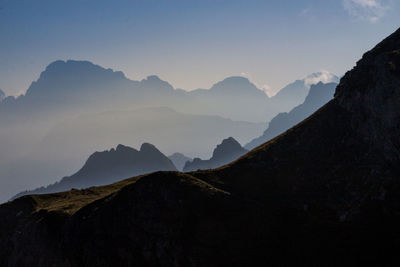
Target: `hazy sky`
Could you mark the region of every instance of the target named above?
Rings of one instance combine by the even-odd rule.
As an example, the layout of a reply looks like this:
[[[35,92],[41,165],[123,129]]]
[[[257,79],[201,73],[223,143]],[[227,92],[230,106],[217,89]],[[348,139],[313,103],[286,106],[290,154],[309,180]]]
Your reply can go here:
[[[316,71],[327,70],[340,75],[353,66],[363,53],[400,26],[400,0],[231,0],[167,0],[107,0],[0,0],[0,88],[10,95],[24,92],[32,81],[37,79],[41,71],[51,62],[58,59],[85,59],[105,67],[123,71],[129,78],[138,80],[155,73],[176,87],[189,90],[197,88],[208,88],[214,83],[228,76],[237,75],[246,75],[260,87],[264,86],[273,92],[294,80]]]

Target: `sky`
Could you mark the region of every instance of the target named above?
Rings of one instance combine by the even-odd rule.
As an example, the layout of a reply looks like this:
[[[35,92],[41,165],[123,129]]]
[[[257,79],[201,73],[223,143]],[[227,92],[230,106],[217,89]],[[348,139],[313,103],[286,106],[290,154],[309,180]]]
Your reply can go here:
[[[0,0],[0,88],[9,95],[18,95],[24,93],[32,81],[36,80],[48,64],[59,59],[89,60],[104,67],[123,71],[129,79],[140,80],[154,73],[177,88],[192,90],[198,88],[209,88],[215,83],[227,77],[237,75],[246,76],[260,88],[272,95],[287,84],[317,71],[330,71],[340,76],[353,67],[356,61],[368,50],[400,26],[400,0],[394,0],[186,0],[142,0]]]

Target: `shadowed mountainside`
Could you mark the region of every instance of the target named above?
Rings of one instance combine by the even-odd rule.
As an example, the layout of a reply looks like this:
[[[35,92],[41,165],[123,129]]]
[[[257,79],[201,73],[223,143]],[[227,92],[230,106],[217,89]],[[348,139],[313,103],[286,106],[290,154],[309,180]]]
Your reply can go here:
[[[26,195],[33,194],[44,194],[60,192],[75,189],[79,189],[108,184],[134,176],[159,171],[175,171],[176,169],[172,161],[162,153],[154,146],[145,142],[141,147],[139,151],[127,146],[118,145],[116,149],[112,149],[108,151],[98,152],[91,155],[83,166],[78,172],[71,176],[62,178],[60,181],[48,186],[39,188],[31,191],[25,191],[20,193],[13,197],[13,199]]]
[[[398,252],[400,248],[400,121],[400,29],[363,56],[354,69],[343,77],[332,100],[309,118],[283,134],[255,149],[231,164],[220,169],[190,173],[160,172],[124,181],[110,186],[39,196],[27,196],[0,206],[0,264],[8,266],[130,266],[137,265],[158,266],[162,265],[187,266],[245,266],[253,265],[294,266],[395,266],[399,264]]]
[[[320,108],[330,100],[332,99],[337,85],[336,83],[329,83],[327,84],[319,83],[316,85],[312,85],[309,93],[303,104],[296,107],[287,113],[281,113],[272,119],[268,126],[263,135],[253,140],[249,143],[245,145],[245,148],[250,150],[268,141],[282,133],[300,122],[309,116]]]
[[[234,138],[230,137],[223,140],[221,144],[220,144],[214,149],[212,157],[208,160],[203,160],[199,158],[196,158],[191,161],[187,161],[182,171],[186,172],[203,169],[212,169],[220,167],[233,161],[237,159],[241,156],[245,154],[249,150],[244,149]]]

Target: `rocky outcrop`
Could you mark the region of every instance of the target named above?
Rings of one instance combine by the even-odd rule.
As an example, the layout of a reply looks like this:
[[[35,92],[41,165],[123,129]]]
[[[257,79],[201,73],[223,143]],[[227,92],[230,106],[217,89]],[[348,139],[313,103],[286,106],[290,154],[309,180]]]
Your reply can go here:
[[[196,158],[191,161],[187,161],[183,169],[184,172],[192,171],[202,169],[212,169],[220,167],[233,161],[237,159],[241,156],[248,152],[248,150],[244,149],[234,138],[230,137],[223,140],[221,144],[220,144],[214,149],[212,157],[208,160],[203,160],[199,158]]]

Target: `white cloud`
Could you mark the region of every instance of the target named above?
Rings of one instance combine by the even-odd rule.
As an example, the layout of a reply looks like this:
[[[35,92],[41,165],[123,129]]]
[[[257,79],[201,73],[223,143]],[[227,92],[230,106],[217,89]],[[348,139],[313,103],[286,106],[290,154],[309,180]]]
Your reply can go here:
[[[367,20],[374,23],[381,19],[385,14],[388,7],[387,3],[383,0],[343,0],[343,4],[344,8],[348,13],[350,15],[358,19]]]
[[[324,83],[337,82],[335,83],[339,82],[339,78],[335,75],[326,70],[322,70],[322,71],[315,73],[312,74],[306,77],[304,80],[306,86],[309,87],[314,84],[316,84],[320,82]]]
[[[264,91],[265,94],[270,97],[274,95],[274,93],[272,89],[268,84],[264,84],[263,86],[259,87],[262,91]]]

